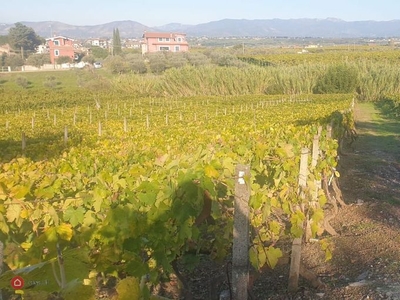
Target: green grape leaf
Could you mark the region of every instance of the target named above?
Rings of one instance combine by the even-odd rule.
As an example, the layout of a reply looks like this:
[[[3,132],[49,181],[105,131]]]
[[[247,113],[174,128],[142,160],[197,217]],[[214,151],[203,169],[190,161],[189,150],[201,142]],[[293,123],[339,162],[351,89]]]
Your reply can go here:
[[[235,171],[235,165],[233,159],[229,157],[227,157],[222,160],[222,164],[223,168],[227,171],[224,172],[224,176],[230,178],[228,177],[232,177]]]
[[[93,287],[89,285],[84,285],[82,281],[77,279],[70,281],[65,288],[61,290],[61,294],[65,300],[70,300],[83,299],[94,300],[95,298],[95,291]]]
[[[258,270],[262,268],[265,264],[267,260],[266,251],[265,253],[264,249],[262,245],[258,245],[256,248],[254,247],[251,248],[249,254],[250,263],[251,263],[254,268]]]
[[[68,207],[64,213],[64,220],[67,221],[74,227],[82,223],[84,219],[85,209],[86,208],[80,207],[76,208],[76,209],[72,207]]]
[[[2,213],[0,213],[0,231],[2,231],[4,233],[8,234],[9,230],[9,228],[6,222]]]
[[[266,253],[268,261],[268,265],[273,269],[277,265],[279,258],[281,258],[283,255],[281,249],[271,246],[267,248]]]
[[[273,220],[268,224],[269,226],[269,230],[275,235],[279,235],[281,228],[281,224],[278,222],[274,220]]]
[[[55,194],[55,190],[53,186],[48,186],[50,187],[38,188],[36,189],[34,193],[34,195],[38,198],[51,199],[53,198]]]
[[[46,240],[49,242],[54,243],[58,241],[57,231],[55,227],[48,227],[45,231]]]
[[[117,284],[116,288],[118,295],[118,299],[121,300],[140,300],[141,296],[140,295],[140,290],[139,281],[137,278],[133,277],[127,277],[123,279]]]
[[[95,213],[93,211],[87,210],[84,216],[83,223],[82,221],[83,225],[84,225],[88,227],[91,225],[96,224],[97,220],[95,218]]]
[[[294,237],[300,237],[302,236],[304,231],[303,229],[305,218],[305,217],[304,213],[299,210],[297,210],[291,217],[290,219],[291,223],[291,232]]]
[[[138,193],[137,197],[139,198],[140,202],[144,204],[144,205],[151,206],[155,204],[157,198],[157,194],[153,191],[148,191],[150,192],[144,192]]]

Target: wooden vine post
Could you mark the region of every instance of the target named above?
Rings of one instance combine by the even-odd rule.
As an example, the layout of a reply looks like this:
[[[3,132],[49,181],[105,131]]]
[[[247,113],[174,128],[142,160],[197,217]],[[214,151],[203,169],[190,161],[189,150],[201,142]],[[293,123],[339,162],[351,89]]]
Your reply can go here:
[[[2,241],[0,241],[0,275],[2,275],[3,269],[3,257],[4,245]],[[2,291],[0,288],[0,300],[4,299],[2,297]]]
[[[98,126],[98,135],[99,137],[102,136],[102,126],[101,121],[99,121]]]
[[[312,153],[311,168],[313,171],[316,167],[320,156],[320,149],[319,145],[320,133],[316,135],[315,135],[313,140]],[[312,192],[312,197],[310,205],[312,209],[316,209],[320,207],[319,206],[318,197],[319,191],[322,187],[322,185],[321,180],[314,179],[314,189]],[[311,226],[311,221],[307,218],[305,242],[306,241],[307,242],[311,239],[312,235]]]
[[[26,146],[26,137],[25,132],[22,132],[22,134],[21,138],[22,142],[21,144],[22,150],[25,150]]]
[[[250,233],[249,228],[249,206],[248,204],[250,196],[250,186],[249,182],[250,174],[250,167],[247,165],[238,165],[236,168],[236,175],[234,209],[233,240],[232,276],[232,292],[233,300],[247,300],[247,295],[249,275],[249,237]]]
[[[124,117],[123,122],[124,132],[126,133],[128,130],[127,123],[127,119],[128,118]]]
[[[327,126],[327,130],[326,137],[327,139],[331,139],[332,137],[332,124],[328,124]]]
[[[64,144],[67,145],[68,141],[68,128],[66,125],[64,128]]]
[[[298,282],[300,271],[301,259],[302,237],[298,237],[293,240],[291,256],[290,268],[288,288],[289,292],[293,292],[298,290]],[[298,181],[300,189],[300,197],[305,197],[302,190],[306,187],[307,183],[308,169],[308,161],[309,151],[307,148],[303,148],[301,152],[300,168],[299,181]],[[302,209],[302,207],[297,207],[297,209]]]

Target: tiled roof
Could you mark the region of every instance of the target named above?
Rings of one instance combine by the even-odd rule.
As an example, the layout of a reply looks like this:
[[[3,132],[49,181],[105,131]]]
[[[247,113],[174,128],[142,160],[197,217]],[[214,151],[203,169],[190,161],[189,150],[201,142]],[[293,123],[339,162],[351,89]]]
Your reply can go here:
[[[49,40],[53,41],[59,39],[71,40],[74,41],[74,39],[63,36],[56,36],[54,37],[45,39],[48,41],[51,41]]]
[[[177,35],[181,36],[185,36],[186,34],[181,33],[177,33],[161,32],[145,32],[143,36],[145,38],[173,38],[177,36]]]

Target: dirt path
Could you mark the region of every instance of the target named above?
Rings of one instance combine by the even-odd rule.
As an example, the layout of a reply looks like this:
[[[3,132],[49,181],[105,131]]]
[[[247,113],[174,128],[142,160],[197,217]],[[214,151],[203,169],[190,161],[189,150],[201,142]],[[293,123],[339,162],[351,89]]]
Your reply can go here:
[[[342,187],[348,201],[355,201],[362,196],[364,201],[383,201],[395,204],[400,204],[400,196],[399,192],[400,180],[400,120],[395,121],[384,116],[370,103],[364,103],[356,106],[355,112],[356,120],[356,126],[359,138],[355,143],[353,149],[347,149],[346,155],[342,157],[341,167],[344,174]]]
[[[332,261],[325,263],[310,256],[306,259],[315,272],[321,276],[326,285],[326,289],[318,294],[319,299],[400,299],[400,146],[400,120],[396,120],[385,117],[372,103],[362,103],[355,106],[356,128],[359,137],[352,146],[345,148],[340,160],[339,169],[341,173],[340,183],[344,199],[348,206],[341,209],[333,224],[339,235],[332,238],[335,248]]]

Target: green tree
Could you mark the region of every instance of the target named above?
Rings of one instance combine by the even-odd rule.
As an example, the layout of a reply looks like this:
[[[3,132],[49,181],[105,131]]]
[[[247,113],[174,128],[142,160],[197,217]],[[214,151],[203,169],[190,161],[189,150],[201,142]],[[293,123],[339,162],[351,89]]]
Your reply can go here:
[[[142,55],[137,53],[130,53],[125,55],[125,59],[129,64],[132,72],[140,74],[146,73],[147,71],[147,67],[144,59]]]
[[[35,48],[44,42],[44,39],[38,36],[32,28],[26,26],[21,23],[16,23],[14,27],[9,30],[8,39],[10,46],[15,50],[21,50],[25,54],[31,51],[35,51]]]
[[[0,35],[0,45],[4,45],[8,43],[8,36]]]
[[[34,54],[30,56],[29,56],[26,61],[28,65],[31,65],[36,67],[39,68],[45,64],[49,64],[51,63],[50,56],[49,54]]]
[[[184,53],[178,52],[177,53],[171,52],[165,52],[165,56],[167,60],[168,66],[168,68],[179,68],[183,67],[188,64],[188,61]]]
[[[121,41],[119,30],[117,27],[113,32],[113,55],[118,55],[122,54],[122,50]]]
[[[354,67],[343,64],[339,64],[331,66],[327,69],[326,73],[321,76],[318,80],[313,90],[314,93],[319,94],[346,93],[355,92],[358,84],[358,70]]]
[[[89,49],[91,49],[91,56],[92,56],[96,59],[105,59],[109,54],[108,50],[97,46],[93,46]]]
[[[160,73],[164,72],[167,68],[167,60],[164,54],[165,53],[159,52],[155,53],[152,53],[148,54],[149,64],[150,69],[152,73]]]

